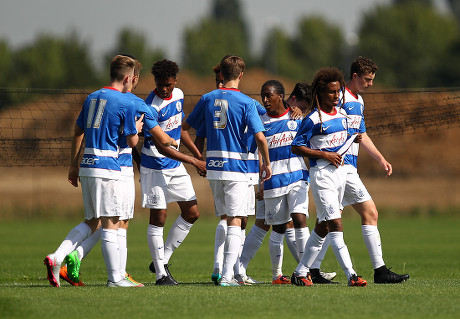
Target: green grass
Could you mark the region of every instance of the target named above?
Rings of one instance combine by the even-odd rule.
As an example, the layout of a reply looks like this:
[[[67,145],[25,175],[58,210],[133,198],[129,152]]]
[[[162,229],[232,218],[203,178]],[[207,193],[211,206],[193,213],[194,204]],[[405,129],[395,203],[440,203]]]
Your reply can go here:
[[[214,232],[218,218],[202,218],[193,227],[187,239],[173,255],[171,272],[181,285],[174,287],[155,287],[154,276],[148,270],[150,256],[146,241],[146,218],[141,216],[133,221],[128,232],[128,270],[136,280],[145,283],[146,288],[124,289],[109,289],[105,287],[106,275],[99,243],[83,262],[81,267],[82,279],[87,287],[72,287],[63,281],[61,289],[52,288],[47,281],[43,258],[54,250],[77,221],[39,220],[35,219],[2,221],[0,227],[0,318],[49,318],[66,316],[70,318],[251,318],[255,317],[272,318],[314,317],[355,318],[458,318],[460,311],[460,235],[458,229],[460,219],[454,216],[402,217],[381,217],[379,222],[385,261],[397,273],[410,273],[410,281],[396,285],[373,285],[373,271],[361,235],[359,220],[353,214],[345,214],[345,240],[349,248],[356,271],[370,282],[367,288],[347,287],[345,277],[330,250],[322,266],[327,271],[337,271],[340,285],[306,287],[288,286],[270,286],[271,270],[266,238],[263,246],[249,266],[248,275],[268,283],[256,286],[234,287],[217,287],[212,285],[210,278],[213,262],[213,250]],[[284,273],[290,275],[297,264],[285,247]],[[171,225],[176,216],[170,215],[167,228]]]

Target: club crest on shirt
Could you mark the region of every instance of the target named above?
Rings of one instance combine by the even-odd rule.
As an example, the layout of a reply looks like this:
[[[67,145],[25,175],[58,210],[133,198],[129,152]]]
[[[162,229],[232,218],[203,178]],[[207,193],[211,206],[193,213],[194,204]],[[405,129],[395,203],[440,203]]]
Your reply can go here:
[[[292,120],[291,120],[287,122],[287,127],[291,130],[296,130],[297,128],[297,122]]]
[[[347,129],[347,121],[344,117],[344,119],[342,119],[342,125],[344,129]]]
[[[181,112],[182,110],[182,105],[181,101],[177,101],[176,104],[176,108],[178,112]]]

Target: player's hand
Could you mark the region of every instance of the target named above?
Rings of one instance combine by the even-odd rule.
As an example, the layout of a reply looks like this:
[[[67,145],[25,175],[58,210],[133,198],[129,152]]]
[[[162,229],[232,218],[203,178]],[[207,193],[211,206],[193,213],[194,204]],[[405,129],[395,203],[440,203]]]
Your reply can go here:
[[[302,111],[298,107],[290,105],[289,107],[291,111],[291,119],[301,119],[303,115]]]
[[[176,140],[172,138],[171,141],[171,146],[175,148],[177,150],[178,150],[178,146],[179,147]]]
[[[360,143],[362,139],[362,135],[363,134],[359,133],[358,134],[355,138],[354,143]]]
[[[202,160],[196,159],[195,160],[194,165],[199,175],[203,177],[206,177],[207,171],[206,166],[206,162]]]
[[[69,168],[68,179],[69,183],[75,187],[78,187],[78,182],[79,168],[78,166],[76,167],[71,167]]]
[[[331,162],[335,167],[339,167],[342,163],[342,157],[340,154],[333,152],[324,152],[324,154],[323,158]]]
[[[261,182],[264,183],[262,182],[266,181],[271,178],[272,174],[272,171],[270,165],[266,165],[265,162],[263,165],[262,163],[261,169],[259,173]]]
[[[386,173],[386,176],[384,177],[388,177],[392,175],[392,167],[391,163],[388,162],[384,159],[379,163],[382,168],[383,168]]]
[[[136,120],[136,125],[137,131],[138,133],[142,132],[143,123],[144,115],[143,113],[139,118],[139,119]]]

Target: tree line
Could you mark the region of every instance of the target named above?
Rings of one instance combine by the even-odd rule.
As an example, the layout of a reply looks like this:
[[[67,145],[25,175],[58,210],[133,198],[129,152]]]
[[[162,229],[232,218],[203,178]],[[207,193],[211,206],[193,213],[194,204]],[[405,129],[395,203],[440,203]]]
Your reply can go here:
[[[380,85],[393,88],[448,87],[460,86],[460,57],[459,0],[447,0],[452,14],[442,14],[437,11],[430,0],[395,0],[389,4],[377,6],[363,15],[355,41],[346,40],[343,29],[319,16],[305,16],[298,21],[295,35],[290,36],[281,27],[274,27],[266,33],[261,54],[251,53],[249,31],[238,0],[212,0],[211,11],[196,24],[185,28],[182,41],[181,67],[189,70],[200,76],[209,75],[214,65],[225,55],[230,53],[243,56],[249,68],[257,67],[263,68],[276,75],[309,81],[317,69],[323,66],[335,66],[347,72],[349,63],[358,55],[370,57],[379,65],[378,81]],[[75,31],[64,37],[39,34],[33,42],[14,51],[5,40],[0,40],[0,88],[17,88],[84,89],[102,85],[107,77],[107,70],[98,70],[88,50],[88,45]],[[119,31],[117,44],[103,55],[106,63],[113,55],[121,52],[135,56],[145,64],[166,57],[162,50],[151,48],[145,35],[141,32],[126,28]],[[1,107],[14,102],[4,97],[0,99]],[[148,72],[150,68],[144,68],[143,72]]]

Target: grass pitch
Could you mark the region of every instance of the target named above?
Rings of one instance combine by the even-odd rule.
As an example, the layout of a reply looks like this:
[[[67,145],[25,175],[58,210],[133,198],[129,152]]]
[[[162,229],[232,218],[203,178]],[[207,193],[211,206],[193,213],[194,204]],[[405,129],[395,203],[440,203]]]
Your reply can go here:
[[[46,317],[91,318],[250,318],[258,317],[271,318],[319,317],[348,318],[458,318],[460,311],[460,235],[458,229],[460,218],[453,216],[409,217],[384,216],[382,212],[379,223],[385,262],[397,273],[409,273],[411,277],[407,282],[395,285],[373,285],[373,272],[367,251],[362,240],[359,219],[351,213],[344,217],[345,237],[356,271],[370,283],[366,288],[347,287],[346,279],[331,250],[327,254],[322,267],[327,271],[337,271],[340,285],[305,287],[271,285],[271,270],[267,236],[261,249],[249,265],[248,274],[266,284],[240,287],[215,287],[210,280],[213,265],[214,233],[218,218],[203,218],[197,221],[184,243],[176,250],[171,260],[171,274],[182,284],[174,287],[158,287],[154,285],[155,276],[148,271],[150,256],[146,241],[147,220],[142,216],[132,221],[128,233],[128,270],[135,279],[144,283],[146,288],[114,289],[105,288],[106,274],[99,243],[82,263],[81,278],[87,287],[73,287],[62,281],[62,288],[54,288],[49,285],[43,260],[46,255],[54,251],[68,232],[79,221],[34,220],[36,219],[5,221],[0,223],[0,318],[42,318]],[[286,246],[283,270],[289,276],[297,265]],[[177,216],[171,215],[168,220],[167,230]],[[248,231],[254,222],[250,219]]]

